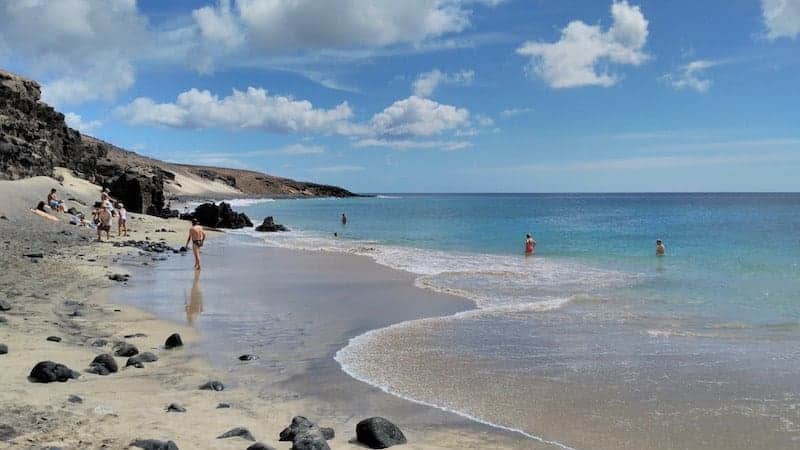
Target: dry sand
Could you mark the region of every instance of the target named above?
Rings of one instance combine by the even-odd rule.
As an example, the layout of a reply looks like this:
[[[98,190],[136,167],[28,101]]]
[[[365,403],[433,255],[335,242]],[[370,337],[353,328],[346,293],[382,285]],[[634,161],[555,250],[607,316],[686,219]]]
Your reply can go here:
[[[277,442],[278,433],[295,415],[311,409],[304,399],[264,399],[239,386],[220,392],[198,390],[198,386],[207,380],[226,379],[207,362],[186,351],[200,338],[191,327],[168,322],[126,305],[115,305],[108,292],[116,284],[107,275],[121,271],[113,265],[122,255],[139,256],[142,263],[151,263],[151,256],[133,248],[92,242],[95,236],[92,230],[69,225],[68,221],[50,222],[27,211],[56,186],[62,199],[75,198],[66,204],[84,211],[99,197],[99,188],[62,171],[63,183],[44,176],[0,184],[0,233],[0,297],[6,297],[13,307],[0,315],[8,321],[0,324],[0,343],[8,345],[9,353],[0,356],[0,448],[125,449],[133,439],[174,440],[181,449],[244,449],[251,443],[239,438],[220,440],[215,437],[234,427],[247,427],[258,440],[280,448],[291,448],[291,443]],[[415,434],[406,449],[468,449],[503,447],[493,432],[469,429],[441,428]],[[96,354],[110,352],[114,341],[126,341],[160,358],[143,369],[123,368],[126,358],[115,358],[121,370],[105,377],[84,372]],[[160,239],[175,247],[185,243],[186,222],[130,214],[131,240]],[[79,379],[61,383],[36,384],[26,378],[34,365],[42,359],[62,363],[82,373]],[[332,448],[363,448],[351,442],[353,430],[319,416],[320,424],[336,428],[337,438],[329,442]],[[173,331],[182,334],[185,349],[164,350],[163,341]],[[186,413],[166,413],[165,406],[174,402],[186,407]],[[102,348],[91,344],[100,337],[110,342]],[[43,252],[43,258],[29,258],[22,254]],[[233,408],[217,409],[218,402],[229,402]],[[70,395],[80,396],[83,403],[68,402]],[[62,342],[48,342],[47,336],[60,336]],[[123,338],[139,332],[146,337]],[[159,229],[176,230],[163,233]]]

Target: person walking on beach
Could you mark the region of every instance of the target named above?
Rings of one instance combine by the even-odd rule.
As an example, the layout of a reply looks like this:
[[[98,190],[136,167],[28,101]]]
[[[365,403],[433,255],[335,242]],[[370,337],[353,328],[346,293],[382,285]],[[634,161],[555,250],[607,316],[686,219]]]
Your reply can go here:
[[[656,240],[656,255],[659,256],[665,256],[666,252],[666,249],[661,239],[657,239],[659,240]]]
[[[111,226],[112,216],[105,203],[101,203],[97,212],[96,217],[98,222],[97,227],[97,241],[102,243],[101,233],[105,230],[107,240],[110,239],[110,232]]]
[[[195,270],[201,270],[200,253],[200,249],[203,245],[206,235],[202,227],[197,219],[193,219],[185,247],[188,247],[190,240],[192,243],[192,249],[195,260]]]
[[[526,255],[531,255],[535,254],[536,241],[532,238],[531,234],[526,234],[525,245],[525,251]]]
[[[127,212],[122,203],[118,203],[117,207],[118,213],[118,236],[122,237],[123,236],[127,236]]]
[[[342,213],[341,218],[341,222],[343,226],[346,226],[347,224],[347,217],[345,213]]]

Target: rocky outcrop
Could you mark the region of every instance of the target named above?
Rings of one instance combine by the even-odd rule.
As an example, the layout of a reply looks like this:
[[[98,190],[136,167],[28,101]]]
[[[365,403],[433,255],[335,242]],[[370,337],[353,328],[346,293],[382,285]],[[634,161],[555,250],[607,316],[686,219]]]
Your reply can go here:
[[[48,105],[40,101],[41,91],[39,84],[34,81],[0,70],[0,179],[16,179],[34,176],[51,176],[55,166],[64,166],[83,174],[93,174],[96,170],[96,161],[106,156],[107,150],[101,146],[85,145],[79,132],[68,127],[65,122],[64,115]]]
[[[217,205],[213,203],[205,203],[198,206],[193,213],[183,214],[179,218],[186,220],[192,220],[197,219],[201,225],[210,227],[235,229],[254,226],[246,214],[233,211],[230,205],[226,202],[222,202]]]
[[[283,225],[274,223],[274,220],[272,216],[267,216],[264,220],[261,225],[258,226],[254,229],[259,232],[282,232],[289,231],[289,229]]]

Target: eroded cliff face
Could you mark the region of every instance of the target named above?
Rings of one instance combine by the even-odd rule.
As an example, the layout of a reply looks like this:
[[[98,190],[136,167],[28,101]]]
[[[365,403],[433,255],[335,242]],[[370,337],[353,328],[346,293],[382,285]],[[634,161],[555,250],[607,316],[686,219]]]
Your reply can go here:
[[[0,70],[0,179],[16,179],[34,176],[51,176],[55,166],[67,167],[85,175],[96,173],[96,160],[106,157],[107,151],[103,146],[84,143],[79,132],[68,127],[64,120],[64,115],[48,105],[40,101],[41,91],[38,83],[11,73]]]

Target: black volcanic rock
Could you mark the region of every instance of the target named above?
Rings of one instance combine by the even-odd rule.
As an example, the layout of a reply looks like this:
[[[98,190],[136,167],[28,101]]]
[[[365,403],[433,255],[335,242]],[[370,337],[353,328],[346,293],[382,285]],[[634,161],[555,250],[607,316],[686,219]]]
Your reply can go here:
[[[255,230],[261,232],[278,232],[289,231],[289,229],[283,225],[274,223],[274,220],[272,216],[268,216],[263,220],[262,224],[256,227]]]
[[[247,227],[253,227],[252,223],[246,214],[233,211],[229,203],[224,202],[220,202],[219,205],[212,203],[205,203],[197,206],[194,212],[180,215],[180,219],[189,220],[197,219],[201,225],[209,227],[235,229]]]
[[[166,349],[170,349],[178,347],[183,346],[182,340],[180,335],[178,333],[174,333],[168,337],[165,342],[165,347]]]
[[[401,430],[395,425],[386,419],[381,417],[374,417],[363,420],[357,424],[356,429],[357,441],[371,448],[376,449],[387,448],[396,445],[404,444],[407,442],[405,437]]]
[[[126,171],[117,173],[106,182],[112,197],[123,203],[128,211],[139,213],[145,213],[153,215],[160,215],[164,209],[163,175],[158,171],[139,168],[130,168]]]
[[[30,373],[29,377],[31,381],[41,383],[60,382],[64,382],[70,379],[74,379],[80,377],[79,373],[70,369],[65,365],[49,361],[43,361],[36,364]]]
[[[105,376],[111,373],[114,373],[118,371],[118,366],[113,356],[109,355],[111,354],[103,353],[94,358],[87,370],[87,372]]]
[[[130,443],[129,446],[134,447],[140,448],[144,450],[179,450],[176,444],[172,441],[163,441],[152,439],[139,439],[141,440],[136,440]]]

